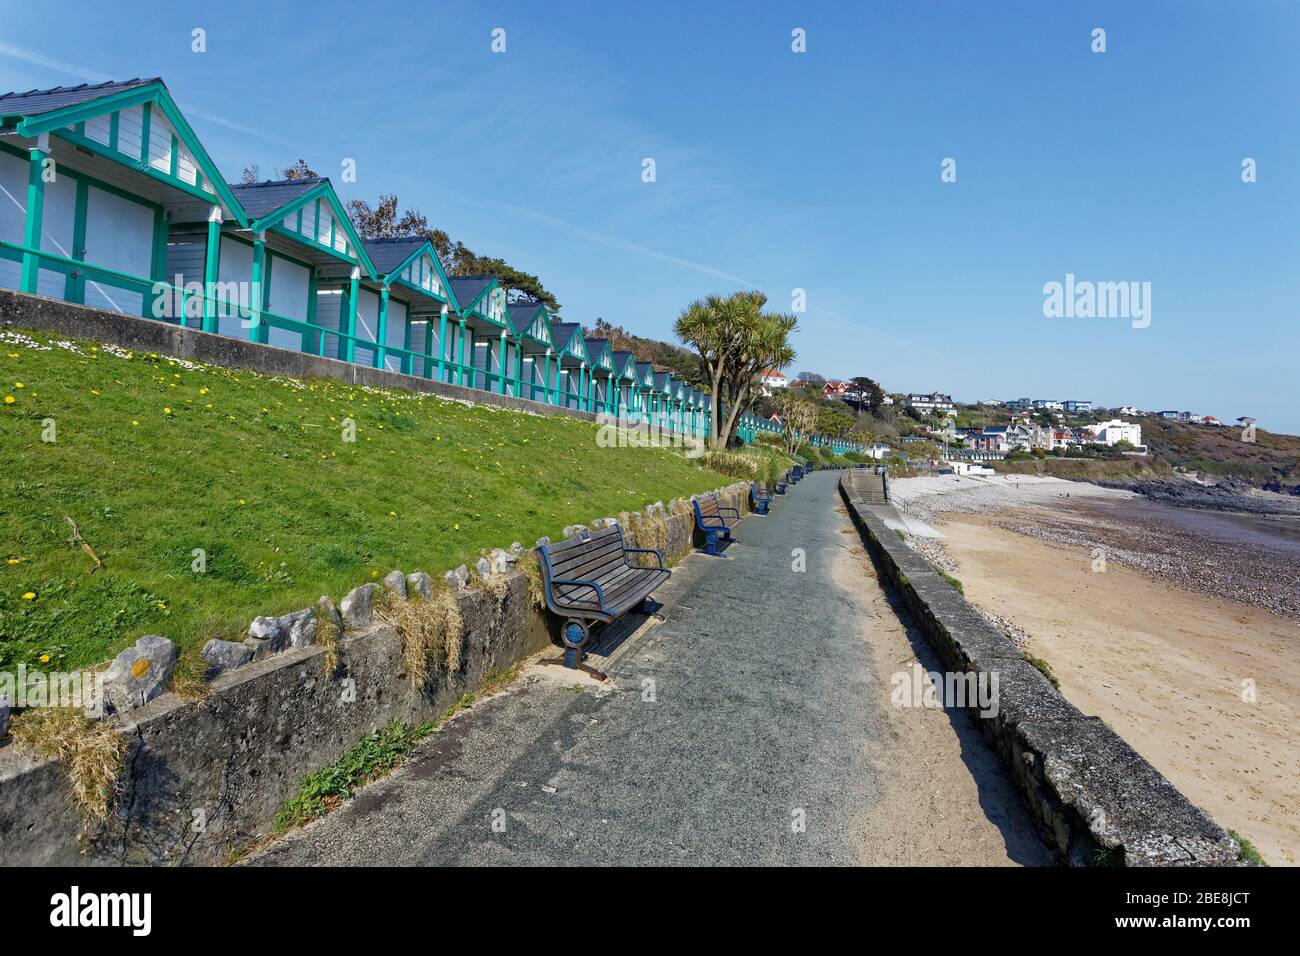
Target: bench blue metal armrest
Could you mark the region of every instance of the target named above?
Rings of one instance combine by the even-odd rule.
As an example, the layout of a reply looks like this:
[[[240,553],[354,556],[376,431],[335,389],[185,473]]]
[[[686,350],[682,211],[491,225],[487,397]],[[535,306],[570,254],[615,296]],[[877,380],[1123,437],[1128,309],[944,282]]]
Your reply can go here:
[[[598,610],[604,612],[605,606],[603,591],[598,582],[585,579],[557,579],[551,578],[550,583],[553,597],[558,601],[562,600],[561,596],[555,593],[555,585],[579,586],[593,589],[596,593],[598,605]]]
[[[659,569],[666,570],[664,559],[662,553],[659,549],[645,548],[634,548],[624,547],[625,553],[647,553],[656,555],[659,565]]]

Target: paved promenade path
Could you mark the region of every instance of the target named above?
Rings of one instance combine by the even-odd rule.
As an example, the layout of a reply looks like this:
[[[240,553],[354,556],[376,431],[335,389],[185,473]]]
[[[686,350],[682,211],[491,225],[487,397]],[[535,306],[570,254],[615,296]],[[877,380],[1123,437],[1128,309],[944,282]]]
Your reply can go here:
[[[724,559],[690,555],[657,594],[665,621],[647,621],[608,656],[591,658],[611,679],[602,686],[557,667],[533,667],[506,693],[475,706],[423,743],[409,764],[325,818],[276,842],[250,862],[257,864],[377,865],[396,864],[1043,864],[1051,862],[1002,768],[963,712],[890,706],[890,675],[916,665],[939,669],[918,635],[908,632],[883,591],[839,498],[834,473],[813,474],[775,502],[771,517],[746,517]]]

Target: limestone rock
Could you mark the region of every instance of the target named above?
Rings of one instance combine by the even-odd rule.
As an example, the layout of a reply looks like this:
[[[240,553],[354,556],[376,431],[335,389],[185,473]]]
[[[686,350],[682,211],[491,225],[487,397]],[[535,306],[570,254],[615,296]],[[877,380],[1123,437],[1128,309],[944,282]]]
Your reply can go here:
[[[266,642],[274,650],[278,650],[287,644],[288,623],[283,617],[263,616],[257,616],[249,626],[247,637],[254,640]]]
[[[535,547],[539,548],[549,547],[552,543],[550,538],[547,536],[543,536],[536,540]]]
[[[318,624],[315,609],[310,607],[286,616],[291,618],[287,642],[289,648],[298,649],[308,647],[315,642]]]
[[[396,597],[404,600],[408,597],[406,576],[399,570],[393,570],[383,578],[383,585]]]
[[[246,644],[214,639],[208,641],[203,647],[201,653],[207,663],[206,676],[210,678],[243,666],[253,659],[254,649]]]
[[[516,557],[516,559],[521,558],[524,554],[524,550],[523,545],[519,542],[515,542],[510,545],[510,550]]]
[[[336,636],[341,635],[343,627],[341,615],[331,598],[327,595],[322,595],[314,605],[315,616],[318,621],[318,625],[323,624],[332,625]]]
[[[514,564],[515,560],[514,556],[509,552],[499,549],[493,549],[491,554],[490,571],[493,574],[503,574],[508,572]]]
[[[486,557],[480,557],[476,564],[475,569],[476,574],[482,579],[487,579],[490,575],[491,571],[491,567]]]
[[[446,583],[454,591],[462,590],[467,586],[469,579],[469,573],[468,569],[464,564],[452,571],[447,572],[445,576]]]
[[[352,590],[341,602],[341,615],[346,628],[351,629],[365,628],[371,624],[373,618],[374,602],[375,596],[379,589],[379,585],[372,583],[367,583]]]
[[[413,598],[417,597],[428,600],[432,595],[432,584],[430,576],[424,572],[414,572],[406,576],[407,596]]]
[[[103,685],[105,701],[113,711],[126,711],[142,706],[165,691],[176,664],[177,653],[173,642],[163,637],[150,635],[139,638],[133,646],[120,652],[105,672]]]

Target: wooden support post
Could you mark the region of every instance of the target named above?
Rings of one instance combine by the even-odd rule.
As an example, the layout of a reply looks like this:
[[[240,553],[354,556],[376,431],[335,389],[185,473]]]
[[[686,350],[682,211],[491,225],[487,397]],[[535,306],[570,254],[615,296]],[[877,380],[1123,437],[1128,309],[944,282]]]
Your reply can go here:
[[[386,352],[387,324],[387,317],[389,305],[390,291],[386,284],[381,291],[376,330],[376,344],[374,364],[376,368],[382,369],[386,368],[385,356]]]
[[[347,339],[346,338],[345,360],[349,362],[355,362],[355,342],[359,291],[360,267],[354,267],[351,271],[349,289],[346,329]]]
[[[446,361],[448,354],[446,339],[448,306],[443,304],[440,311],[438,341],[439,345],[438,372],[438,381],[444,382],[448,380],[446,372]]]
[[[500,393],[503,395],[509,395],[508,385],[509,386],[507,371],[508,355],[508,348],[507,333],[503,330],[500,335],[499,346],[499,369],[501,378],[500,383]]]
[[[523,386],[522,377],[523,361],[522,338],[518,338],[515,343],[515,378],[516,382],[515,397],[519,398],[523,398]]]
[[[219,268],[222,213],[220,207],[213,206],[210,211],[207,228],[207,242],[205,262],[205,277],[204,286],[205,294],[203,314],[203,331],[215,332],[220,328],[217,316],[216,285],[218,280]]]
[[[41,134],[36,145],[29,150],[27,202],[25,218],[24,245],[29,249],[40,251],[43,227],[45,161],[49,154],[48,134]],[[22,260],[20,291],[36,294],[38,287],[40,260],[36,253],[24,252]]]
[[[263,284],[265,265],[265,255],[264,234],[258,234],[254,239],[253,257],[251,274],[249,340],[255,342],[267,342],[269,338],[262,324],[262,315],[264,303]]]

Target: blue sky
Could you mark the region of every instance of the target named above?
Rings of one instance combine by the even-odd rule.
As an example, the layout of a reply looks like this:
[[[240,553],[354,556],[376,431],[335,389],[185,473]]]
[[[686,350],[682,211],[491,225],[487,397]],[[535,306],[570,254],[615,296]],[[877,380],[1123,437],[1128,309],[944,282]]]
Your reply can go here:
[[[19,89],[161,74],[211,153],[232,180],[248,162],[267,172],[302,156],[350,197],[392,192],[469,246],[540,275],[574,321],[611,320],[639,333],[671,340],[671,321],[692,298],[757,287],[788,312],[793,288],[806,289],[795,368],[838,378],[867,373],[891,390],[947,390],[960,399],[1050,397],[1257,417],[1264,427],[1299,433],[1300,265],[1300,4],[1284,2],[1002,3],[488,3],[279,5],[267,3],[9,3],[0,40],[0,89]],[[1043,317],[1043,285],[1070,273],[1082,280],[1151,282],[1151,323]],[[344,158],[357,160],[357,184],[337,183]],[[806,29],[807,53],[791,52],[791,29]],[[1242,158],[1256,159],[1258,182],[1241,182]],[[957,160],[957,182],[939,181],[943,158]],[[1092,28],[1106,29],[1106,53],[1090,52]],[[207,53],[190,51],[194,27],[207,30]],[[506,30],[506,53],[491,52],[491,30]],[[657,182],[641,182],[643,158],[655,159]]]

